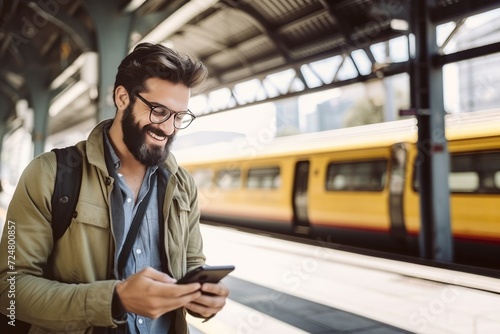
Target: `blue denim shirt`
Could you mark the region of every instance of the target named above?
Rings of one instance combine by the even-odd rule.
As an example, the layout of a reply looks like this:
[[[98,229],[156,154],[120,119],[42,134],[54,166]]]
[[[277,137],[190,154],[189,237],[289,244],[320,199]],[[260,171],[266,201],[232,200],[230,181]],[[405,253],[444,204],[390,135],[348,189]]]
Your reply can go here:
[[[116,244],[115,259],[115,277],[119,277],[116,266],[119,254],[131,225],[134,216],[140,203],[144,198],[150,188],[152,192],[148,206],[140,228],[124,270],[122,279],[126,278],[137,272],[147,267],[151,267],[159,271],[162,270],[161,256],[159,219],[158,215],[157,184],[151,177],[156,171],[158,167],[148,167],[139,192],[137,202],[134,201],[134,193],[127,185],[124,178],[118,171],[121,165],[120,161],[113,148],[109,140],[106,130],[104,130],[106,147],[109,151],[115,170],[111,172],[117,176],[115,182],[120,188],[123,201],[123,207],[121,208],[112,208],[113,218],[112,226]],[[135,314],[129,313],[127,317],[128,329],[130,333],[138,333],[163,334],[168,332],[172,319],[172,313],[168,313],[157,319],[153,319]],[[115,214],[115,210],[119,210],[123,209],[123,215]],[[118,221],[113,217],[119,217],[123,216],[123,221]]]

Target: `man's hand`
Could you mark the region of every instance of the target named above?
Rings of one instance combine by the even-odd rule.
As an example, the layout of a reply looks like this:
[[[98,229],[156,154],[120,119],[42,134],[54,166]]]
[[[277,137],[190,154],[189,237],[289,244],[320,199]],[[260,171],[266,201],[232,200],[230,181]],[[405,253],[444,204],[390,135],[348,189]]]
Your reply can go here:
[[[216,284],[212,283],[202,283],[201,289],[202,295],[190,302],[184,307],[202,317],[207,318],[215,314],[221,310],[226,303],[226,299],[229,294],[229,289],[222,283],[220,282]]]
[[[183,284],[175,284],[177,281],[166,274],[151,268],[146,268],[121,282],[116,287],[116,291],[126,311],[151,318],[157,318],[168,312],[187,305],[189,303],[200,298],[202,294],[200,290],[201,286],[199,283]]]

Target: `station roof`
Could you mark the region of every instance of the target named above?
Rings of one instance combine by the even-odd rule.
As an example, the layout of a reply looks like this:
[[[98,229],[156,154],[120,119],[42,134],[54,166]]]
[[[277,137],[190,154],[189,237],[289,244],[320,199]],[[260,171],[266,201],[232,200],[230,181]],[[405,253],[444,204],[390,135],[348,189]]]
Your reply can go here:
[[[116,10],[116,15],[134,15],[139,22],[129,34],[130,47],[141,40],[154,37],[172,44],[180,53],[188,53],[202,60],[210,70],[211,75],[206,89],[211,90],[285,68],[297,68],[305,63],[341,54],[348,54],[355,49],[365,49],[374,69],[378,66],[369,49],[370,44],[409,34],[412,0],[190,0],[113,0],[100,5],[112,3]],[[93,17],[96,11],[89,11],[89,4],[99,4],[98,0],[11,0],[0,2],[0,69],[0,93],[4,95],[6,104],[2,109],[4,121],[15,113],[15,103],[21,99],[32,100],[29,84],[38,71],[48,71],[47,86],[78,58],[83,51],[95,51],[99,54],[96,32],[98,28]],[[433,6],[428,8],[430,19],[435,22],[447,22],[499,6],[499,0],[465,1],[436,0]]]

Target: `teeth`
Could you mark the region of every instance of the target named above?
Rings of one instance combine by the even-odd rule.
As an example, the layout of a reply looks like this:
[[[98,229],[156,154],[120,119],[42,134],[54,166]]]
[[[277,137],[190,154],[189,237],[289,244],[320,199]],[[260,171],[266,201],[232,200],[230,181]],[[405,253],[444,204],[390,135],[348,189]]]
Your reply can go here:
[[[160,136],[153,133],[149,131],[148,132],[150,135],[151,136],[156,139],[159,140],[163,140],[167,137],[165,136]]]

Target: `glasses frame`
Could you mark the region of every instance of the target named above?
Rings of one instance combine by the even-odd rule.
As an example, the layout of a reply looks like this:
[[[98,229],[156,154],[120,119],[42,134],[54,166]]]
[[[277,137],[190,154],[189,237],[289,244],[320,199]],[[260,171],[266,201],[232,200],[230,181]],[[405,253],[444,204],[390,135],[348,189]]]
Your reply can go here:
[[[175,112],[173,111],[169,108],[163,105],[157,106],[153,105],[138,93],[135,93],[136,98],[137,97],[145,104],[150,108],[149,119],[151,123],[157,124],[161,124],[169,120],[172,115],[174,115],[174,121],[173,124],[175,128],[179,130],[184,129],[186,129],[196,118],[196,116],[188,109],[187,111]],[[162,121],[158,122],[154,121],[152,118],[153,113],[155,109],[160,107],[166,109],[169,113]],[[188,115],[192,117],[191,120],[186,126],[182,127],[178,127],[176,124],[176,120],[175,118],[179,116],[179,115],[182,117]],[[181,124],[182,122],[182,118],[181,119]]]

